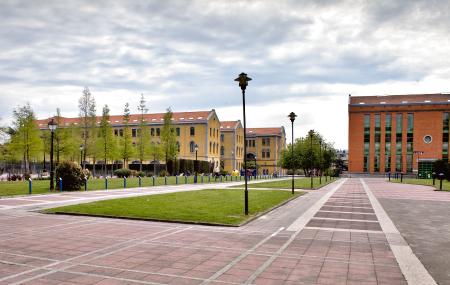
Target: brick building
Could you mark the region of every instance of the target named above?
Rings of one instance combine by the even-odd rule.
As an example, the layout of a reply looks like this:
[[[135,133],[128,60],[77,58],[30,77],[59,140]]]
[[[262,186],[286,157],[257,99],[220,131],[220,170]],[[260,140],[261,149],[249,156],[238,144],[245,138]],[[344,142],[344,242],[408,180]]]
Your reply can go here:
[[[349,117],[349,171],[355,173],[385,173],[390,172],[419,173],[420,176],[429,175],[433,161],[440,159],[448,160],[449,128],[450,100],[450,94],[442,94],[401,95],[373,96],[350,96],[348,105]]]

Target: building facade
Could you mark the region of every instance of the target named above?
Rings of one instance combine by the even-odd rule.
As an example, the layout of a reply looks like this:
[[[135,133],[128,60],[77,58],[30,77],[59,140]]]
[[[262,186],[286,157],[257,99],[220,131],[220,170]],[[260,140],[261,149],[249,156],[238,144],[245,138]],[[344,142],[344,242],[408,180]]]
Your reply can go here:
[[[259,174],[267,173],[270,174],[276,173],[281,174],[282,170],[280,166],[279,161],[281,155],[281,151],[286,148],[286,136],[284,127],[279,127],[275,128],[248,128],[246,136],[247,138],[246,145],[247,143],[247,160],[250,161],[255,160],[257,170]]]
[[[433,162],[439,159],[448,160],[450,98],[450,94],[422,94],[418,95],[357,96],[350,96],[348,105],[349,117],[349,171],[359,173],[383,173],[392,172],[417,173],[422,177],[429,176]]]
[[[221,145],[220,149],[222,169],[230,173],[234,170],[239,170],[243,167],[244,149],[244,133],[242,125],[240,121],[222,121],[220,127],[220,141]]]

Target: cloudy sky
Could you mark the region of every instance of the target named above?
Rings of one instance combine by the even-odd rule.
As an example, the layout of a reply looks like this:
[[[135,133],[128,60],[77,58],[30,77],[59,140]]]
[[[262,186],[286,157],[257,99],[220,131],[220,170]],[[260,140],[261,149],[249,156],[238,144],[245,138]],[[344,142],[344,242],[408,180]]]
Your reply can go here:
[[[221,120],[234,120],[242,118],[240,89],[233,80],[241,71],[253,78],[247,90],[247,120],[250,127],[290,125],[287,116],[292,110],[299,115],[295,125],[296,136],[304,135],[310,128],[318,131],[339,148],[347,148],[347,110],[348,94],[361,95],[450,92],[450,1],[425,0],[381,1],[289,1],[189,0],[107,1],[28,1],[1,0],[0,5],[0,123],[4,125],[10,122],[13,108],[29,102],[40,119],[54,114],[57,107],[61,108],[62,116],[78,116],[77,102],[84,87],[88,86],[95,97],[99,115],[103,105],[108,103],[112,114],[122,114],[124,103],[129,102],[135,113],[141,92],[148,102],[149,112],[162,112],[169,106],[175,111],[202,110],[216,109]]]

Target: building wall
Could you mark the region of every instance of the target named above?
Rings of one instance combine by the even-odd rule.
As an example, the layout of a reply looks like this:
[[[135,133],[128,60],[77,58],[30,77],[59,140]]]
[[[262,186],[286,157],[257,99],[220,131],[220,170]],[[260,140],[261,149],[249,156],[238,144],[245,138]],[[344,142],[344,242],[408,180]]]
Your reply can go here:
[[[221,147],[223,147],[223,155],[221,155],[221,160],[223,164],[223,169],[230,173],[235,169],[240,170],[243,165],[243,128],[239,125],[236,129],[230,130],[222,130],[220,135],[223,135],[223,141],[221,141]]]
[[[396,117],[398,113],[402,115],[401,165],[398,170],[403,172],[407,172],[407,157],[410,156],[412,151],[421,151],[423,154],[412,153],[412,172],[416,172],[418,168],[418,161],[442,159],[443,139],[443,112],[450,112],[450,106],[446,101],[445,103],[407,104],[393,104],[381,105],[371,104],[367,106],[361,105],[349,105],[349,172],[364,172],[364,115],[370,115],[370,135],[369,168],[367,172],[374,172],[385,173],[386,155],[391,156],[391,171],[395,173],[396,167],[396,132],[398,127]],[[380,114],[381,135],[380,146],[380,166],[379,171],[375,171],[374,165],[375,159],[375,114]],[[385,144],[386,132],[385,128],[386,118],[386,114],[391,114],[392,118],[391,143],[391,153],[385,153],[386,142]],[[408,114],[413,114],[413,145],[408,154],[407,150],[407,142]],[[431,135],[433,139],[431,143],[425,143],[423,138],[427,135]],[[426,100],[430,97],[424,97]]]
[[[208,150],[207,155],[207,160],[214,163],[216,171],[220,166],[220,121],[214,113],[208,120],[207,130],[205,128],[205,135],[206,139],[205,140],[206,146]]]
[[[247,149],[247,153],[255,154],[258,168],[258,173],[262,175],[263,169],[267,169],[269,174],[276,172],[280,172],[281,168],[278,161],[281,155],[281,151],[285,148],[286,144],[284,134],[280,136],[254,136],[246,137],[249,142]],[[270,154],[270,158],[267,157],[267,150]],[[266,143],[269,142],[269,145]]]

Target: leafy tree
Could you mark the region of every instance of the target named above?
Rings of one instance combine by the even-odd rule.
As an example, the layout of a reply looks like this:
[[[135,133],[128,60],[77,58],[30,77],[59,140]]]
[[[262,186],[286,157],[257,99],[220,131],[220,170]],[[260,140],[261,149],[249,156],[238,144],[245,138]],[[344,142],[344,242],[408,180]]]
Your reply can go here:
[[[30,162],[30,158],[39,154],[43,146],[40,136],[40,132],[35,122],[36,118],[34,113],[29,104],[14,109],[13,114],[14,119],[13,126],[11,130],[11,142],[9,145],[11,153],[21,157],[25,168],[25,174],[29,174],[31,171]]]
[[[109,115],[110,110],[108,105],[104,105],[102,112],[102,118],[100,123],[99,134],[100,136],[98,140],[99,148],[101,155],[103,159],[103,174],[106,178],[107,174],[107,170],[106,168],[108,159],[111,159],[111,162],[114,159],[116,150],[116,142],[113,134],[113,130],[109,121],[110,119],[110,113]]]
[[[168,161],[175,161],[178,151],[176,136],[176,134],[172,124],[173,113],[169,107],[164,115],[164,124],[161,131],[161,143],[163,151],[165,157],[166,167],[167,172],[167,167]]]
[[[139,112],[140,110],[139,130],[138,128],[137,138],[138,136],[136,143],[140,165],[140,171],[142,171],[142,164],[145,159],[150,151],[149,144],[150,146],[150,133],[148,127],[145,122],[145,114],[146,114],[148,110],[146,106],[146,102],[143,94],[141,94],[141,98],[138,107]]]
[[[124,126],[123,131],[123,135],[120,139],[120,148],[119,150],[120,156],[123,160],[123,168],[127,168],[129,159],[135,154],[132,139],[132,135],[131,130],[129,125],[130,117],[130,112],[129,105],[127,102],[125,105],[123,118]]]
[[[95,157],[95,149],[94,148],[96,135],[95,137],[96,129],[95,131],[96,119],[96,104],[94,98],[87,87],[85,87],[79,100],[79,106],[80,126],[82,130],[82,136],[84,152],[83,153],[83,169],[85,168],[84,161],[86,161],[86,157],[89,155],[93,155]],[[94,159],[95,164],[95,158]]]

